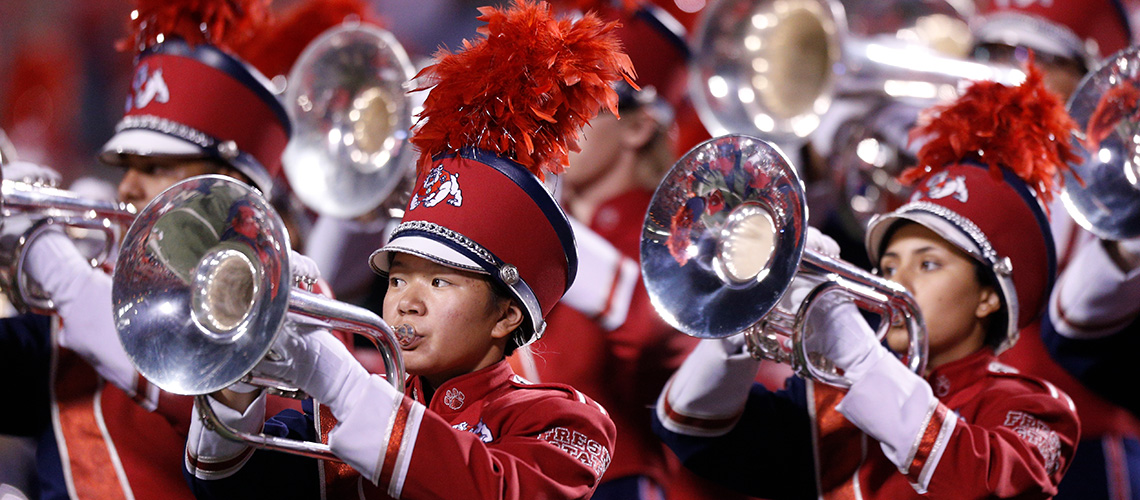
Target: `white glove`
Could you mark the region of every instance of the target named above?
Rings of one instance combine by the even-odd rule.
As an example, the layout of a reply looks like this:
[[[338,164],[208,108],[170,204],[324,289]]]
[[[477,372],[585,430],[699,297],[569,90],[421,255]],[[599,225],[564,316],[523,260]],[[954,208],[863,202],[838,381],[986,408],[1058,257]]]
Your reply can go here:
[[[797,311],[808,293],[818,284],[822,282],[821,278],[808,276],[800,274],[795,277],[778,304],[778,308],[793,314]],[[840,248],[837,242],[814,227],[808,226],[805,244],[806,249],[835,259],[839,258]]]
[[[191,474],[200,479],[214,480],[231,476],[242,467],[252,454],[252,448],[245,443],[232,441],[205,427],[204,419],[199,417],[199,402],[195,400],[192,418],[188,434],[186,447],[187,453],[186,468]],[[216,415],[223,423],[238,431],[253,434],[261,430],[265,421],[266,405],[266,394],[261,394],[242,412],[232,409],[211,397],[206,399]]]
[[[805,244],[806,248],[835,259],[840,258],[840,246],[834,239],[824,234],[814,227],[808,226],[807,234]]]
[[[25,161],[15,161],[11,163],[3,165],[2,169],[3,173],[3,179],[7,180],[54,187],[59,185],[62,179],[61,175],[56,171],[48,167]]]
[[[741,415],[761,362],[746,352],[744,334],[739,334],[725,339],[705,339],[698,344],[666,385],[656,405],[658,416],[664,427],[674,432],[698,436],[716,436],[725,434],[735,426],[735,419]],[[687,421],[706,421],[697,425],[690,425]]]
[[[327,330],[328,326],[293,314],[288,327],[293,331],[283,333],[273,349],[283,357],[280,361],[262,360],[255,371],[280,379],[302,390],[330,409],[338,422],[329,435],[329,445],[335,454],[374,483],[379,480],[382,462],[378,459],[383,457],[393,425],[392,416],[403,398],[399,392],[378,375],[370,375],[339,340]],[[423,408],[419,407],[413,414],[422,415]]]
[[[930,479],[930,474],[908,470],[916,448],[924,441],[921,437],[933,432],[937,433],[936,442],[944,442],[952,432],[957,420],[952,413],[945,410],[936,399],[928,383],[892,356],[883,356],[875,363],[867,367],[858,380],[850,388],[836,408],[849,421],[880,443],[885,456],[905,473],[918,475],[918,482],[915,486],[920,492],[924,491]]]
[[[342,398],[347,395],[347,388],[363,379],[367,379],[369,375],[340,340],[329,331],[330,326],[318,320],[290,312],[285,327],[286,331],[282,331],[272,349],[272,354],[258,364],[254,371],[280,380],[302,390],[317,401],[334,409],[347,403]]]
[[[130,394],[134,394],[137,374],[119,340],[112,315],[111,292],[111,277],[99,270],[93,268],[79,252],[71,240],[60,231],[47,231],[30,243],[25,270],[31,278],[38,282],[52,299],[64,325],[59,335],[59,344],[76,352],[92,365],[101,376]]]
[[[312,289],[312,284],[316,283],[321,277],[319,268],[314,260],[293,250],[290,250],[290,260],[291,274],[296,284],[306,284],[308,289]]]
[[[849,297],[837,292],[829,292],[820,297],[810,312],[807,321],[807,331],[803,340],[809,353],[817,353],[830,360],[839,368],[843,370],[845,377],[854,382],[860,380],[874,364],[884,357],[889,356],[888,350],[882,346],[854,303]]]

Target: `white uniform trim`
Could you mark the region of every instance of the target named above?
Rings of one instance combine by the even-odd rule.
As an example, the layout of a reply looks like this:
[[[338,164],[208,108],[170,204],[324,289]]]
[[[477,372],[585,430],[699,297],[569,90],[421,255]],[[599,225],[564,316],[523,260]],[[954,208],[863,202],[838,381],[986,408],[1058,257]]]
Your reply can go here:
[[[946,448],[953,431],[957,424],[958,418],[956,414],[952,412],[948,412],[941,426],[933,448],[917,477],[919,482],[912,484],[917,493],[922,494],[926,493],[933,474]]]
[[[635,261],[624,256],[607,240],[573,218],[569,218],[577,244],[580,262],[589,264],[579,266],[573,284],[563,297],[561,301],[589,317],[594,318],[607,330],[613,330],[621,326],[627,318],[635,288],[640,279],[640,269]]]
[[[101,400],[103,393],[103,389],[101,385],[96,391],[93,401],[96,423],[105,442],[110,453],[110,460],[117,477],[119,483],[125,496],[129,500],[134,500],[133,492],[114,443],[107,428],[103,414],[101,404]]]
[[[394,498],[400,498],[411,460],[419,428],[423,418],[425,407],[418,403],[413,403],[410,408],[402,442],[400,446],[400,451],[397,456],[392,479],[387,492]]]

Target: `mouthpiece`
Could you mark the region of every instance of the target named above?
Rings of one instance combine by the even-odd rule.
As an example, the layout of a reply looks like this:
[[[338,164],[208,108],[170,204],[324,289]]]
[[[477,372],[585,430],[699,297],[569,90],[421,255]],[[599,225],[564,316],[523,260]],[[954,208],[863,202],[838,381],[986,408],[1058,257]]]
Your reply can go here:
[[[399,343],[403,346],[408,346],[416,337],[415,327],[407,324],[396,325],[393,329]]]

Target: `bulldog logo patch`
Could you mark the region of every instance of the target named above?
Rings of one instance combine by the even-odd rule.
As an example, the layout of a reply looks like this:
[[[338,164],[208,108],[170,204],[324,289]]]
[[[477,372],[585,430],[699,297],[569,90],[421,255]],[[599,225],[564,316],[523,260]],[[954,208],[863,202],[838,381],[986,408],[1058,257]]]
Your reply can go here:
[[[944,171],[934,175],[925,184],[927,191],[927,197],[934,199],[939,199],[948,197],[952,197],[962,203],[967,202],[969,195],[966,185],[964,176],[958,176],[950,177],[948,173]]]
[[[144,64],[139,66],[132,81],[132,95],[128,99],[127,110],[144,108],[152,102],[163,103],[169,102],[170,98],[169,89],[163,78],[161,67],[150,73],[148,64]]]
[[[408,210],[413,210],[421,206],[432,207],[444,202],[457,207],[462,206],[462,191],[460,187],[457,174],[449,172],[440,165],[436,165],[425,178],[421,186],[413,195]]]

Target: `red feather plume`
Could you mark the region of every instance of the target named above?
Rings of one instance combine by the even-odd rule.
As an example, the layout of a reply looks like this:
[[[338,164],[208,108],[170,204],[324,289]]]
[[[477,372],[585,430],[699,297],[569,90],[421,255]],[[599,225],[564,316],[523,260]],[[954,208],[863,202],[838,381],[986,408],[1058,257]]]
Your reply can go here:
[[[918,164],[902,173],[901,180],[909,184],[930,173],[963,161],[975,161],[986,164],[995,178],[1001,179],[1001,168],[1008,168],[1026,182],[1046,206],[1051,199],[1057,182],[1063,183],[1062,171],[1070,170],[1069,162],[1078,160],[1071,143],[1071,133],[1077,126],[1067,112],[1059,97],[1045,88],[1041,71],[1034,64],[1031,56],[1026,80],[1015,88],[992,82],[974,82],[956,102],[926,110],[918,127],[911,131],[910,140],[922,139],[926,141],[917,154]]]
[[[228,50],[245,42],[269,20],[269,0],[139,0],[137,8],[132,14],[127,38],[118,42],[117,47],[121,50],[142,51],[156,43],[158,35],[179,37],[191,44],[207,43]]]
[[[591,13],[575,21],[554,19],[546,3],[518,0],[507,10],[489,7],[480,8],[480,20],[488,23],[477,31],[483,37],[474,42],[464,40],[462,51],[453,53],[441,48],[434,64],[421,71],[417,78],[425,78],[427,83],[421,90],[431,88],[411,141],[421,152],[420,169],[430,168],[431,156],[443,152],[453,152],[465,147],[478,147],[511,159],[526,167],[541,179],[548,172],[557,174],[563,171],[570,150],[577,151],[578,132],[604,105],[616,115],[617,96],[610,83],[623,78],[633,86],[634,69],[614,31],[617,22],[604,22]]]
[[[268,77],[287,74],[306,47],[321,34],[350,18],[355,18],[364,23],[382,26],[379,15],[373,12],[363,0],[308,0],[295,5],[289,10],[276,16],[274,20],[246,44],[236,49],[246,61],[255,67]]]

